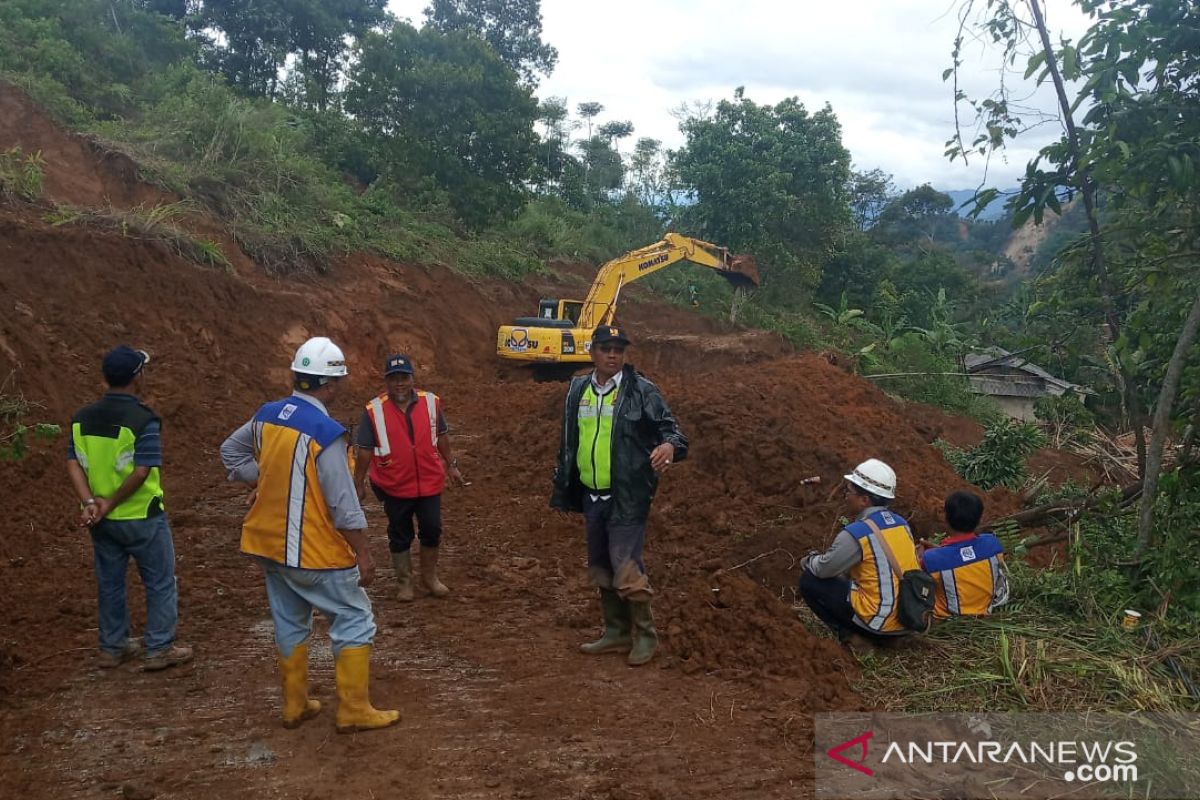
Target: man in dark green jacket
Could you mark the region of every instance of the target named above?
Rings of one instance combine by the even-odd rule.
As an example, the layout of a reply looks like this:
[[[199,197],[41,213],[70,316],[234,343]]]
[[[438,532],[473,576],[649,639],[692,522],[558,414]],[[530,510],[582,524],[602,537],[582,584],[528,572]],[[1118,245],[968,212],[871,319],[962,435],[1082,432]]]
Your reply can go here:
[[[599,588],[605,629],[601,639],[580,646],[583,653],[627,652],[630,666],[650,662],[658,643],[651,610],[652,592],[642,556],[647,518],[660,474],[687,455],[688,442],[656,386],[625,363],[625,351],[630,342],[621,329],[603,324],[593,334],[590,351],[595,371],[573,379],[566,397],[557,465],[554,476],[551,506],[562,511],[583,513],[586,524],[589,575]]]

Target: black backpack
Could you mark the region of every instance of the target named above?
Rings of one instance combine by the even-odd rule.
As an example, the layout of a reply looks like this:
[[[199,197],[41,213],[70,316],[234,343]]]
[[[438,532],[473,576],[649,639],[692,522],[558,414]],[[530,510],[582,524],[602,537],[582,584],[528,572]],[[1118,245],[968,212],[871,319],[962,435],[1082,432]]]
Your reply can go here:
[[[932,615],[935,599],[935,585],[932,577],[920,568],[901,572],[893,551],[877,525],[871,518],[865,520],[880,543],[893,573],[901,574],[897,604],[897,618],[904,627],[912,631],[924,633],[928,630],[932,622]]]

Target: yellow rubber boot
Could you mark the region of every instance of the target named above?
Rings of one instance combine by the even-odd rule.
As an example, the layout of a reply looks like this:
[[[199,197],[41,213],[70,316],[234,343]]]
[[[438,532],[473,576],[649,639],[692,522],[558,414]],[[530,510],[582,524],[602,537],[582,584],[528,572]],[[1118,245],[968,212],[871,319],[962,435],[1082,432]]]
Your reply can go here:
[[[436,598],[444,598],[450,593],[448,588],[438,579],[437,572],[439,549],[422,547],[420,553],[421,579],[429,593]]]
[[[377,710],[371,704],[369,698],[369,663],[371,647],[367,645],[343,648],[337,657],[335,667],[337,689],[339,705],[336,717],[336,728],[339,733],[345,733],[382,728],[396,724],[400,718],[399,710]]]
[[[284,727],[290,729],[296,728],[303,722],[316,716],[322,708],[318,700],[308,698],[307,687],[308,659],[308,643],[297,645],[289,657],[280,654],[278,660],[282,678],[283,706],[282,714]]]

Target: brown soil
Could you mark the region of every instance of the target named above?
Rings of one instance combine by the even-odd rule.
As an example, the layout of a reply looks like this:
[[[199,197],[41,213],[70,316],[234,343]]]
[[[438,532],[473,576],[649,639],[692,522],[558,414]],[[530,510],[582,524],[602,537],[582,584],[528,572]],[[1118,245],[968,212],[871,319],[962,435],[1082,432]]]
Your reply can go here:
[[[165,417],[165,483],[178,556],[182,639],[196,646],[195,662],[161,675],[96,669],[95,604],[90,542],[73,524],[74,502],[62,465],[62,441],[39,444],[29,459],[0,465],[7,506],[0,548],[0,791],[3,797],[411,797],[619,798],[811,796],[811,713],[870,706],[849,687],[857,665],[827,638],[810,632],[789,608],[797,556],[828,544],[841,509],[829,493],[846,467],[870,455],[887,459],[902,477],[900,508],[923,534],[936,528],[941,496],[962,484],[902,408],[871,386],[814,355],[791,355],[781,341],[764,333],[725,333],[720,325],[633,293],[621,319],[634,334],[636,361],[659,383],[693,443],[692,456],[665,479],[651,518],[647,558],[658,593],[655,609],[664,642],[657,662],[635,671],[616,657],[584,658],[574,648],[597,628],[596,600],[585,579],[581,521],[548,512],[547,495],[563,390],[494,360],[495,326],[577,281],[571,273],[530,286],[484,283],[357,254],[340,262],[329,279],[273,280],[243,268],[232,274],[184,263],[152,243],[76,228],[52,228],[31,209],[0,208],[0,375],[38,407],[32,419],[61,422],[100,392],[98,359],[113,343],[130,342],[153,352],[147,400]],[[447,492],[443,569],[451,599],[393,603],[381,509],[368,507],[380,576],[371,591],[379,621],[372,690],[378,706],[402,708],[405,721],[393,730],[347,737],[333,735],[332,665],[325,637],[316,637],[311,682],[328,709],[296,732],[279,727],[274,653],[261,576],[236,550],[246,491],[225,482],[216,448],[263,401],[287,392],[290,355],[305,337],[331,335],[347,352],[352,377],[332,411],[348,423],[378,386],[375,374],[386,352],[411,352],[423,386],[442,394],[469,486]],[[0,129],[0,148],[19,142],[46,153],[52,199],[81,204],[156,195],[1,90]],[[996,492],[991,509],[1012,510],[1013,497]],[[819,487],[796,488],[810,474],[825,479]]]

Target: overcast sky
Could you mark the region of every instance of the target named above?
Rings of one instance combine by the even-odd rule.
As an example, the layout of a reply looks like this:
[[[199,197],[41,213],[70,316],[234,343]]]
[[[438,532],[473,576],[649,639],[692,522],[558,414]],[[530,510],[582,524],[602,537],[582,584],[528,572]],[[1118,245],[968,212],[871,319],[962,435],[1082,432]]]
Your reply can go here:
[[[579,102],[598,101],[606,107],[596,121],[630,120],[636,132],[621,145],[627,152],[636,137],[650,136],[673,148],[684,142],[670,110],[683,102],[729,99],[737,86],[746,86],[746,96],[757,103],[773,103],[794,94],[813,112],[828,102],[838,117],[856,169],[881,168],[892,174],[901,189],[928,182],[942,189],[974,188],[984,180],[984,161],[950,163],[942,154],[954,128],[953,88],[940,77],[951,62],[951,51],[958,26],[958,3],[951,0],[607,0],[542,0],[544,39],[559,50],[559,62],[552,76],[542,79],[537,95],[565,97],[572,112]],[[1061,130],[1056,122],[1026,135],[988,168],[987,185],[1012,186],[1032,154]],[[971,44],[964,55],[965,90],[984,95],[998,84],[998,58]],[[1083,16],[1066,0],[1046,0],[1049,26],[1075,40],[1087,26]],[[389,0],[391,12],[420,26],[427,0]],[[1054,108],[1052,93],[1045,89],[1028,102],[1045,110]]]

